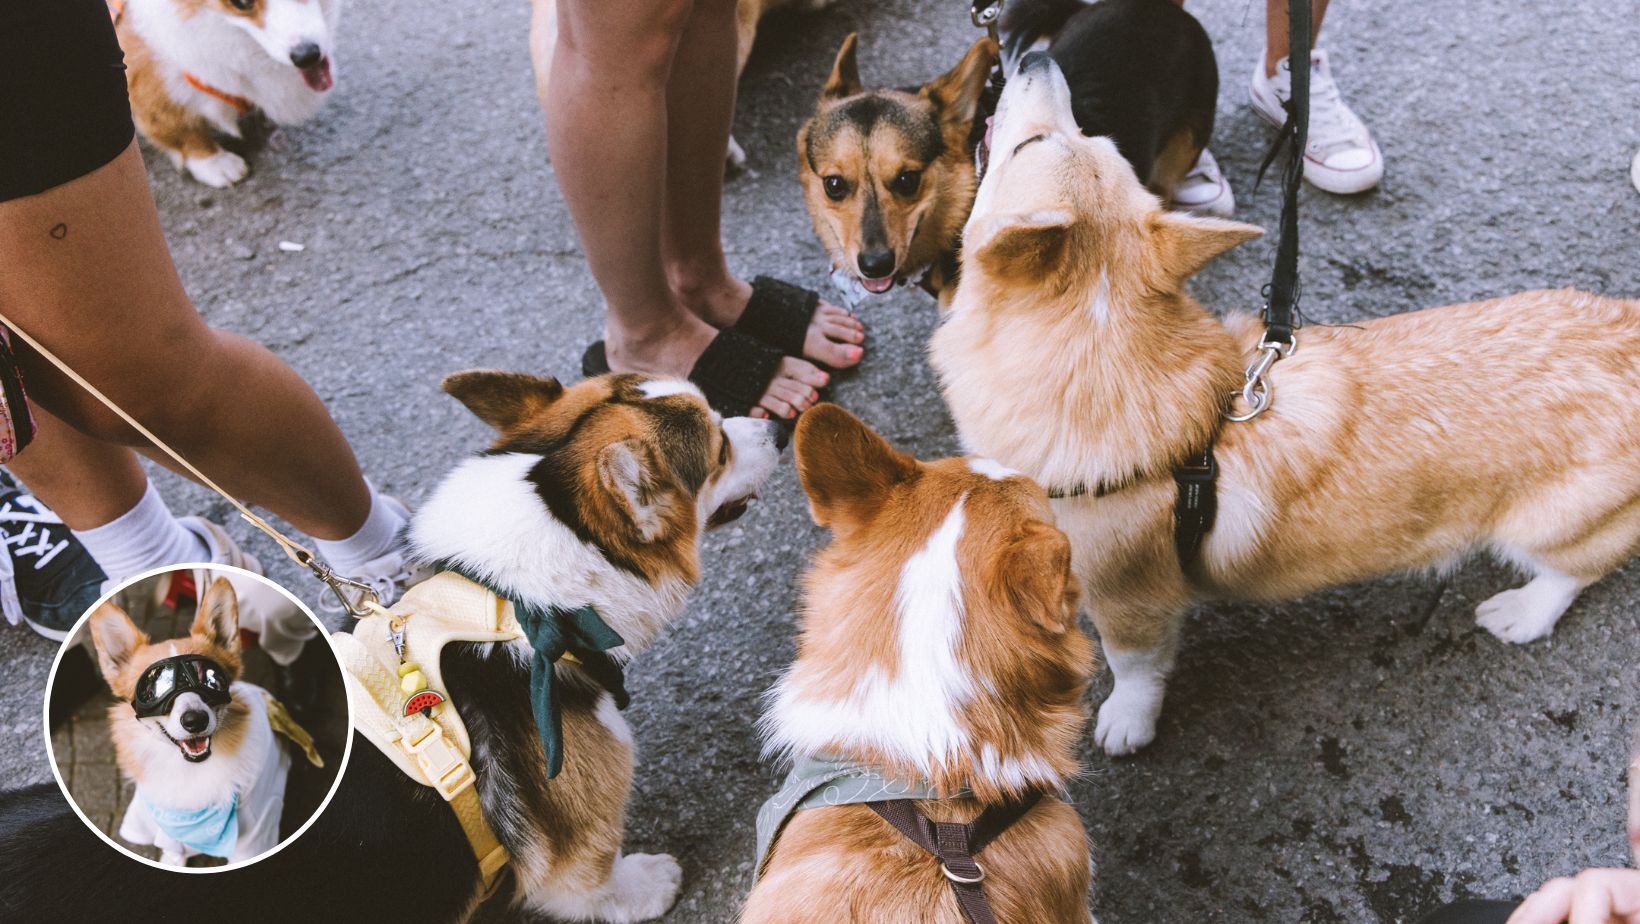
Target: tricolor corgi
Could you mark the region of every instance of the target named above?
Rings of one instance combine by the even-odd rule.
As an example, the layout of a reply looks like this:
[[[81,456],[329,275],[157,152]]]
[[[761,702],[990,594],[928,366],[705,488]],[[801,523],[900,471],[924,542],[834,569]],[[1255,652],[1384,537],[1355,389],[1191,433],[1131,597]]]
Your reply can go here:
[[[1115,683],[1099,712],[1095,738],[1110,754],[1129,754],[1153,739],[1186,610],[1200,598],[1269,602],[1400,570],[1454,567],[1470,554],[1486,551],[1526,573],[1529,582],[1479,603],[1478,624],[1503,641],[1522,644],[1547,636],[1581,591],[1640,551],[1640,302],[1568,290],[1531,292],[1336,326],[1312,325],[1299,332],[1297,348],[1268,371],[1271,408],[1243,423],[1225,419],[1263,334],[1255,315],[1213,316],[1187,293],[1184,282],[1215,256],[1262,232],[1253,226],[1166,212],[1109,140],[1084,136],[1074,116],[1071,90],[1051,57],[1029,54],[1001,98],[990,161],[964,234],[964,276],[947,319],[931,340],[931,358],[964,444],[1023,471],[1066,498],[1056,503]],[[1217,460],[1217,518],[1193,562],[1175,553],[1176,467],[1210,447]]]
[[[121,774],[135,783],[134,795],[118,832],[127,843],[158,846],[163,863],[180,866],[193,855],[216,856],[232,862],[256,857],[277,846],[290,758],[270,725],[266,691],[239,678],[241,668],[237,599],[230,581],[219,576],[202,595],[188,637],[151,641],[120,608],[105,602],[91,616],[90,629],[102,673],[118,700],[109,710],[109,730]]]
[[[1077,591],[1070,569],[1070,548],[1043,490],[1028,478],[985,459],[957,458],[925,463],[897,450],[855,418],[833,405],[821,405],[803,414],[795,431],[798,469],[814,520],[833,534],[804,577],[798,656],[773,690],[764,720],[768,750],[796,761],[792,777],[760,815],[761,875],[744,908],[743,922],[961,922],[966,920],[940,861],[877,815],[871,804],[902,796],[933,822],[971,822],[993,808],[1024,806],[976,855],[984,896],[999,922],[1089,922],[1090,855],[1079,816],[1058,794],[1078,768],[1076,753],[1086,722],[1081,701],[1094,668],[1092,645],[1077,624]]]
[[[682,613],[689,590],[701,579],[703,533],[740,515],[776,466],[784,435],[773,421],[718,417],[692,383],[632,375],[609,375],[566,387],[549,378],[478,370],[449,377],[443,387],[498,433],[492,446],[455,466],[413,516],[409,538],[418,557],[482,580],[500,596],[532,608],[592,609],[625,643],[609,652],[620,663],[645,649]],[[54,786],[0,794],[0,919],[21,908],[40,920],[165,919],[185,908],[191,917],[238,921],[307,921],[317,912],[337,921],[453,922],[466,919],[485,897],[476,854],[450,805],[355,732],[349,764],[327,809],[301,837],[254,865],[211,876],[179,877],[131,862],[100,843],[68,812]],[[506,642],[451,642],[442,649],[443,694],[464,720],[483,817],[512,859],[496,900],[551,919],[629,922],[659,917],[672,905],[682,880],[679,862],[665,854],[624,854],[621,848],[634,759],[633,738],[612,694],[581,663],[557,662],[564,762],[551,779],[531,699],[533,649],[525,638]],[[27,874],[42,867],[68,869],[98,889],[64,889],[59,880]]]
[[[334,87],[336,39],[341,0],[111,0],[119,38],[125,54],[130,101],[135,124],[145,138],[200,183],[223,188],[242,180],[249,172],[244,159],[221,146],[217,137],[241,138],[241,120],[259,113],[278,126],[296,124],[313,118]]]

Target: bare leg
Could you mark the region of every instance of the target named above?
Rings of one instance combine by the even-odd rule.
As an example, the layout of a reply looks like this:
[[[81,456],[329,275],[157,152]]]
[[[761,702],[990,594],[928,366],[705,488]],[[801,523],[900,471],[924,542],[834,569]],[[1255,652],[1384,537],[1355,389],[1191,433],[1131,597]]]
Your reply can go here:
[[[719,328],[734,324],[752,295],[750,285],[729,273],[721,238],[723,151],[728,142],[735,105],[738,33],[736,0],[698,0],[677,46],[666,89],[667,141],[665,218],[661,231],[668,278],[678,300],[693,313]],[[823,302],[805,342],[804,356],[840,368],[856,365],[863,355],[864,325],[843,309]]]
[[[556,11],[557,38],[545,102],[548,141],[557,177],[587,256],[588,266],[607,302],[605,333],[610,368],[685,377],[717,330],[683,306],[673,293],[665,270],[661,229],[669,187],[684,181],[668,176],[669,115],[667,109],[667,86],[679,44],[695,8],[692,0],[608,3],[601,0],[559,0]],[[686,140],[688,149],[710,162],[716,178],[707,182],[714,202],[707,217],[715,241],[726,125],[725,106],[732,111],[733,73],[727,82],[689,88],[696,97],[728,96],[699,104],[718,121]],[[812,403],[828,378],[810,363],[787,357],[761,402],[762,412],[790,416]],[[708,66],[704,72],[714,76],[720,68]]]
[[[30,492],[52,509],[71,530],[90,530],[110,522],[135,507],[147,488],[147,477],[132,449],[87,437],[40,407],[34,408],[38,431],[28,448],[7,463],[7,468],[25,484]]]
[[[41,194],[0,204],[0,301],[10,317],[232,493],[267,508],[318,540],[348,538],[365,521],[371,498],[350,447],[313,390],[279,358],[244,338],[209,328],[192,307],[171,262],[136,144],[99,170]],[[92,439],[137,446],[143,439],[81,389],[19,343],[19,357],[36,403]]]
[[[1289,56],[1290,50],[1288,35],[1289,21],[1287,0],[1267,0],[1267,12],[1266,23],[1267,33],[1265,67],[1267,76],[1275,76],[1278,61]],[[1318,39],[1329,0],[1312,0],[1312,48]]]

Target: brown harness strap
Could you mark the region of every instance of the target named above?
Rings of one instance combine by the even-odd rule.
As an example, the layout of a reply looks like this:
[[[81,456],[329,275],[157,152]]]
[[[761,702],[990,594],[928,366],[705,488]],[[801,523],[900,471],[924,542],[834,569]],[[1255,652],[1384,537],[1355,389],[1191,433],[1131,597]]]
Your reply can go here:
[[[960,908],[970,924],[998,924],[983,890],[984,870],[975,858],[989,843],[1019,820],[1037,803],[1042,794],[1038,791],[1022,799],[989,806],[971,823],[934,822],[921,813],[911,799],[867,803],[871,809],[901,833],[940,861],[941,870],[950,882]]]

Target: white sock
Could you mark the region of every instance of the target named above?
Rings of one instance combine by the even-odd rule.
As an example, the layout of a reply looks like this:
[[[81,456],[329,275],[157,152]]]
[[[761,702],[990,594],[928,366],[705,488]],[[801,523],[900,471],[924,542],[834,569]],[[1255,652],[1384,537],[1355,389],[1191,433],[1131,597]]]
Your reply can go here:
[[[354,534],[340,540],[315,540],[316,550],[325,561],[344,575],[356,575],[363,565],[392,551],[395,547],[400,534],[408,521],[407,513],[400,502],[378,494],[373,486],[367,481],[371,497],[370,509],[365,521]]]
[[[153,485],[149,482],[142,498],[134,507],[111,522],[90,530],[72,531],[109,578],[117,582],[151,569],[177,563],[207,561],[210,555],[203,541],[187,529],[174,517]]]

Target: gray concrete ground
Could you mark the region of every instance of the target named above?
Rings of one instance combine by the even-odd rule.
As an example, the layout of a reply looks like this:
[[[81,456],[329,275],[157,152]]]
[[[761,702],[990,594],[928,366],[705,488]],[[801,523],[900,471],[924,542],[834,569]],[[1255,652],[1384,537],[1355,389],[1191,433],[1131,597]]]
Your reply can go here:
[[[1472,606],[1517,579],[1492,563],[1472,563],[1449,577],[1393,577],[1275,607],[1205,606],[1192,621],[1157,745],[1119,762],[1086,750],[1087,775],[1073,787],[1099,862],[1094,909],[1109,922],[1402,921],[1453,896],[1521,894],[1551,875],[1624,861],[1621,772],[1640,711],[1640,564],[1588,590],[1550,641],[1510,648],[1474,627]],[[287,150],[261,152],[245,185],[222,193],[189,183],[152,157],[155,191],[181,274],[208,319],[266,342],[316,384],[378,484],[415,501],[449,465],[485,442],[484,428],[436,389],[443,373],[483,365],[575,376],[580,349],[599,332],[600,308],[547,163],[525,47],[527,3],[486,0],[451,7],[353,0],[345,17],[339,96],[314,125],[289,130]],[[1455,4],[1343,2],[1331,13],[1323,39],[1347,95],[1377,132],[1389,165],[1382,189],[1354,199],[1304,194],[1304,308],[1316,322],[1346,321],[1535,287],[1570,285],[1640,296],[1640,202],[1625,173],[1640,138],[1640,28],[1630,10],[1586,0],[1544,6],[1492,0]],[[809,523],[789,469],[746,519],[712,538],[708,574],[680,625],[630,671],[641,759],[627,840],[630,849],[676,853],[687,877],[671,922],[730,921],[750,881],[753,812],[777,782],[752,730],[761,694],[791,657],[793,579],[823,535]],[[862,32],[861,66],[869,83],[915,84],[952,65],[975,35],[960,0],[845,0],[829,11],[770,19],[743,83],[737,130],[757,173],[729,184],[727,238],[734,267],[822,284],[827,267],[798,200],[791,140],[846,32]],[[902,446],[927,457],[951,453],[957,444],[922,351],[936,314],[921,293],[902,292],[868,305],[869,361],[835,395]],[[1253,172],[1270,135],[1245,105],[1246,79],[1262,41],[1261,4],[1210,0],[1190,5],[1216,39],[1223,80],[1215,150],[1240,195],[1240,217],[1273,229],[1278,205],[1273,183],[1253,194]],[[0,730],[34,737],[49,648],[17,630],[0,635]],[[1268,240],[1244,246],[1205,271],[1194,290],[1211,307],[1256,307],[1274,248]],[[226,516],[206,494],[164,475],[160,482],[177,510]],[[0,767],[11,782],[48,779],[43,754],[1,751]],[[263,539],[230,525],[292,588],[310,588]]]

